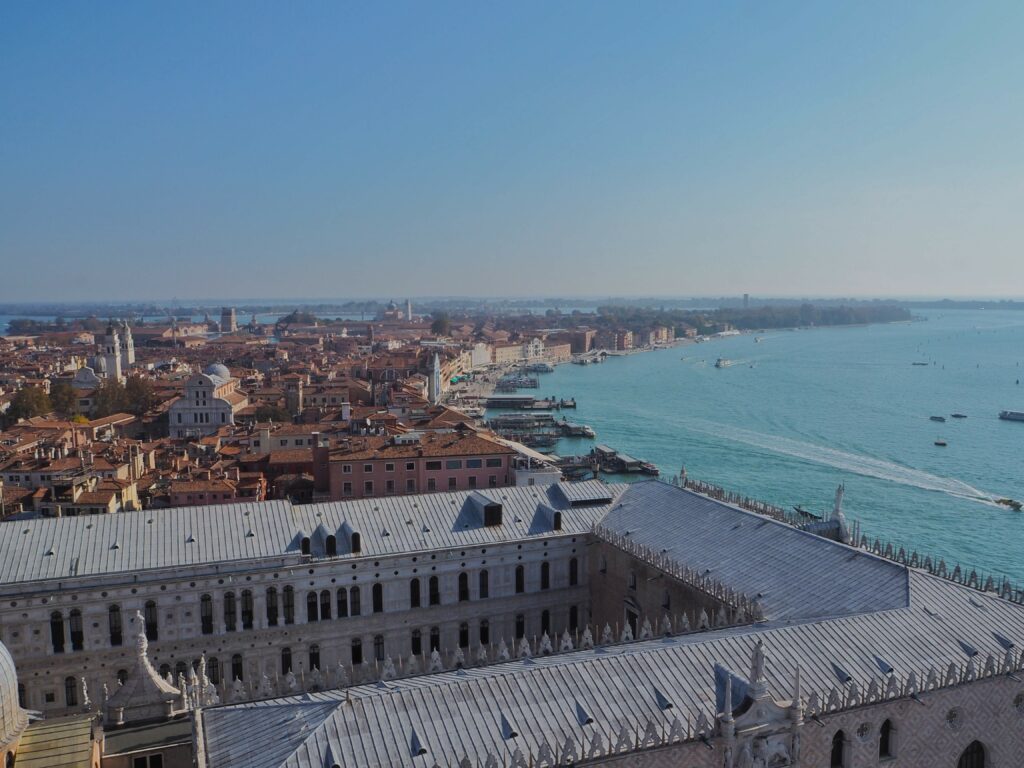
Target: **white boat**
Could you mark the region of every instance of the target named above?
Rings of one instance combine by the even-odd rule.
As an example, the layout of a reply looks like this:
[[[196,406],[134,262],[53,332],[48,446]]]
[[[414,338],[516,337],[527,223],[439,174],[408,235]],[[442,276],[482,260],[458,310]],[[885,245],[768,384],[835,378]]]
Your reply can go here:
[[[731,366],[733,362],[725,358],[720,357],[716,360],[715,367],[718,368],[725,368]]]

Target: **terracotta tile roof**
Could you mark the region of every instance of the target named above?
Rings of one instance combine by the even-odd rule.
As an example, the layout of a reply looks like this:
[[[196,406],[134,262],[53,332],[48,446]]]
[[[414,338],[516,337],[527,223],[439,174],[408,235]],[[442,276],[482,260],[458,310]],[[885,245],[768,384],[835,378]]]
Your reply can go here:
[[[418,443],[396,445],[387,437],[370,436],[354,439],[350,447],[338,447],[331,450],[330,461],[354,461],[358,460],[418,457],[422,448],[422,457],[451,456],[493,455],[499,454],[512,455],[515,451],[484,436],[476,434],[429,433],[422,436]]]

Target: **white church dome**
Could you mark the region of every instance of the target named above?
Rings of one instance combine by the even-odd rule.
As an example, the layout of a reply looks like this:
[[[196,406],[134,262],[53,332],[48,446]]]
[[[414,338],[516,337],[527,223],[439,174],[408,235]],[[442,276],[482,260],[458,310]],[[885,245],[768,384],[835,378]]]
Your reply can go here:
[[[17,740],[21,733],[27,725],[27,716],[19,703],[17,676],[14,662],[6,647],[0,642],[0,747],[4,747]]]
[[[205,375],[214,376],[226,381],[231,378],[230,370],[223,363],[215,363],[206,367],[204,371]]]

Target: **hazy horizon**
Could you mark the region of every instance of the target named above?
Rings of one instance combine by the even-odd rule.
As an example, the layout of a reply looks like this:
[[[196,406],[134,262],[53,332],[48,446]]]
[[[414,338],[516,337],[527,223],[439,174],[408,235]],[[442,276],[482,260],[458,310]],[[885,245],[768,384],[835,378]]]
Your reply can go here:
[[[1018,82],[1024,67],[1024,6],[1017,3],[714,4],[573,2],[490,5],[444,3],[367,6],[222,2],[161,5],[9,2],[0,8],[0,302],[192,302],[271,294],[295,303],[335,291],[358,298],[713,298],[742,295],[781,298],[1007,299],[1024,297],[1024,104]]]

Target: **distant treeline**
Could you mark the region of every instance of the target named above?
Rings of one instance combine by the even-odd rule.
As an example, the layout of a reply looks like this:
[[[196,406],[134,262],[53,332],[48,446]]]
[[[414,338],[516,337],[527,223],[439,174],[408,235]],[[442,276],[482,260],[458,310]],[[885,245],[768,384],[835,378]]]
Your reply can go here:
[[[30,318],[18,318],[8,321],[8,331],[10,335],[37,335],[45,333],[72,331],[85,331],[96,332],[104,330],[108,322],[94,317],[74,319],[70,321],[58,316],[53,322],[35,320]]]
[[[702,334],[712,333],[722,330],[727,326],[741,330],[775,329],[779,328],[846,325],[906,321],[911,319],[910,310],[897,305],[823,306],[804,304],[797,306],[766,306],[746,308],[724,308],[712,310],[656,309],[616,306],[598,307],[596,323],[599,327],[637,330],[661,325],[675,328],[677,335],[681,335],[686,327],[692,327]]]

